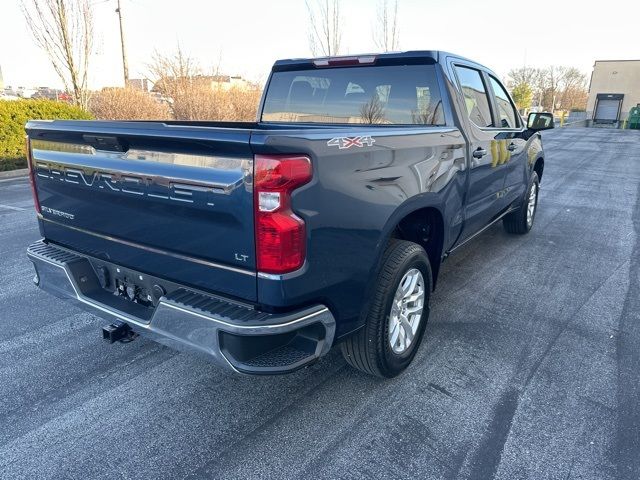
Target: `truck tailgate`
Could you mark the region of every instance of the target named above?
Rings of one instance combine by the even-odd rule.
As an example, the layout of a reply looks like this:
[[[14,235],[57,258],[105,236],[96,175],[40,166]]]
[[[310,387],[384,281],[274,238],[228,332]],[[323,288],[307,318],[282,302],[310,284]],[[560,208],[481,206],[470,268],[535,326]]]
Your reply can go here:
[[[250,129],[167,125],[153,122],[31,122],[26,126],[31,146],[35,186],[41,209],[40,217],[46,238],[84,253],[177,282],[227,294],[251,301],[256,299],[255,251],[252,186],[253,158],[249,143],[251,133]]]

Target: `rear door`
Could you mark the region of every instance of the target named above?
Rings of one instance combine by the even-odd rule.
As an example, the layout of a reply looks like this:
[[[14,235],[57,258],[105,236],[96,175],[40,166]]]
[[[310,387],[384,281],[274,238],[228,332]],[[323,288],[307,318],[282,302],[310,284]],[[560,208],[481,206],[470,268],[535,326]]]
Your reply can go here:
[[[128,122],[30,122],[27,127],[35,166],[35,182],[41,209],[41,218],[46,238],[84,253],[170,280],[251,300],[256,298],[252,176],[253,162],[249,144],[250,130]]]
[[[527,158],[525,150],[526,142],[522,136],[524,128],[516,108],[512,100],[503,85],[491,74],[486,74],[492,93],[492,98],[495,112],[496,134],[493,141],[496,145],[496,149],[499,153],[499,163],[504,171],[504,185],[503,190],[504,200],[503,205],[507,206],[521,199],[527,186],[528,176]]]
[[[502,160],[507,154],[502,152],[500,143],[496,141],[496,135],[490,91],[486,78],[482,71],[474,66],[456,62],[453,66],[460,93],[458,100],[464,102],[458,106],[469,142],[468,153],[470,160],[469,182],[465,210],[465,221],[461,241],[469,237],[481,229],[497,216],[504,207],[503,191],[505,171]]]

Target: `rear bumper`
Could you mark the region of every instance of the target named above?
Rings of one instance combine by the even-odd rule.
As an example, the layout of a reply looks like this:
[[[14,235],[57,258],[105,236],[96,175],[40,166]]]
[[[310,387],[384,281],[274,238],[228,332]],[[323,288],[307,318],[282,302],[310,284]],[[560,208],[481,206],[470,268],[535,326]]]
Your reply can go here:
[[[309,364],[328,352],[333,342],[335,331],[335,319],[327,307],[318,305],[283,314],[272,314],[259,311],[250,306],[157,279],[169,292],[157,299],[153,306],[144,307],[114,294],[102,284],[96,270],[97,266],[106,262],[39,240],[28,248],[27,253],[36,270],[34,281],[40,288],[58,297],[72,301],[110,322],[117,320],[126,322],[134,331],[149,336],[159,342],[181,350],[194,351],[205,355],[214,362],[238,372],[257,374],[273,374],[290,372]]]

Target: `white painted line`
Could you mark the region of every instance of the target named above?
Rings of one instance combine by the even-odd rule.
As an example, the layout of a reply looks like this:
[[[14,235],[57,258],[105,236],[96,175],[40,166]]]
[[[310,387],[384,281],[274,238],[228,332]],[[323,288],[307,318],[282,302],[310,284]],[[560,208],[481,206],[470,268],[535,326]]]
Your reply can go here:
[[[28,176],[26,175],[20,175],[22,176],[17,176],[9,177],[5,178],[0,176],[0,183],[10,182],[12,181],[16,181],[16,183],[20,180],[28,181]]]
[[[25,211],[26,209],[24,208],[12,206],[0,204],[0,209],[4,208],[7,209],[17,211]]]

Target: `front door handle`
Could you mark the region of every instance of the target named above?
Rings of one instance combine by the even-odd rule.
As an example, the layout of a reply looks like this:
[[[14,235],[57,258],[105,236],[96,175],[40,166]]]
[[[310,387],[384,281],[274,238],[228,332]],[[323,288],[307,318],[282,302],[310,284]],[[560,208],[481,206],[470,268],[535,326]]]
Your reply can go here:
[[[517,149],[517,145],[514,143],[510,143],[507,148],[508,150],[512,152],[516,150]]]
[[[473,157],[479,159],[483,157],[487,154],[487,150],[483,148],[479,147],[473,152]]]

